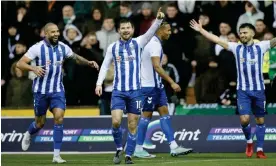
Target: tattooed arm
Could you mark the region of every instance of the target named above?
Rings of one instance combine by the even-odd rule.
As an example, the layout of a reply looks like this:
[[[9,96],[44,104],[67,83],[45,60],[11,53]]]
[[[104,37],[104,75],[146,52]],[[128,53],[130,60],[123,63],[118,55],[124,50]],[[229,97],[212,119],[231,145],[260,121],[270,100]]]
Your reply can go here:
[[[70,56],[70,58],[75,60],[77,64],[82,65],[87,65],[91,67],[96,68],[98,71],[99,67],[98,64],[94,61],[88,61],[88,60],[73,52],[73,54],[74,55]]]

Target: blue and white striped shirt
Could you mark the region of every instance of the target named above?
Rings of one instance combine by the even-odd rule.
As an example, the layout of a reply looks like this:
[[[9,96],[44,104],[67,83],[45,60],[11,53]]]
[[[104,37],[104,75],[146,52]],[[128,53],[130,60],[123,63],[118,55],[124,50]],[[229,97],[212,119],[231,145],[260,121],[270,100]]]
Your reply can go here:
[[[115,66],[114,70],[115,70],[113,86],[113,90],[125,91],[136,90],[141,88],[141,54],[145,46],[151,39],[162,22],[162,20],[156,20],[147,32],[143,35],[136,38],[133,38],[125,42],[121,40],[113,43],[108,47],[104,61],[101,67],[97,83],[97,85],[102,85],[106,75],[112,61],[113,60]]]
[[[266,51],[270,50],[270,41],[263,41],[258,43],[248,46],[241,44],[232,42],[228,42],[229,50],[233,52],[235,56],[236,61],[237,75],[238,76],[237,81],[237,90],[251,91],[254,90],[263,90],[265,89],[262,69],[263,61],[263,57]]]
[[[60,92],[64,91],[64,87],[62,81],[62,64],[65,59],[73,55],[73,53],[70,47],[63,43],[59,41],[57,45],[53,46],[46,41],[44,40],[43,40],[30,47],[25,56],[26,56],[30,59],[35,61],[37,67],[38,66],[42,66],[45,71],[45,75],[42,77],[36,77],[33,82],[33,92],[36,93],[46,94],[51,93]]]
[[[158,73],[155,70],[152,63],[151,57],[159,57],[160,59],[160,66],[162,66],[163,51],[161,41],[157,36],[154,36],[151,40],[145,47],[142,54],[141,77],[141,83],[142,87],[152,87],[163,88],[164,86],[162,83],[162,79]]]

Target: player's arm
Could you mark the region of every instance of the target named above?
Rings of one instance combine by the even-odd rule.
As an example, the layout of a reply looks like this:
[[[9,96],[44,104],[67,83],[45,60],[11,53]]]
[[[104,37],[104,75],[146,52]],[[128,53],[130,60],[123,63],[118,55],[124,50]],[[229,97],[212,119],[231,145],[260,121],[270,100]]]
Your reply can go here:
[[[68,45],[64,44],[65,50],[65,58],[67,59],[71,59],[75,60],[77,64],[82,65],[86,65],[97,69],[97,71],[99,67],[98,64],[94,61],[88,61],[88,60],[73,52],[71,48]]]
[[[201,23],[199,20],[198,24],[195,20],[191,20],[190,23],[190,27],[196,31],[200,33],[209,40],[219,45],[228,50],[229,48],[229,46],[227,42],[222,40],[217,36],[213,34],[210,33],[203,28]]]
[[[160,57],[158,56],[152,56],[151,58],[154,69],[162,78],[170,84],[174,91],[178,92],[182,90],[181,89],[179,85],[174,82],[174,81],[165,71],[160,65]]]
[[[30,48],[18,62],[17,61],[16,67],[22,70],[23,71],[33,71],[37,76],[41,77],[45,74],[45,70],[41,67],[46,67],[44,66],[33,66],[29,65],[30,62],[36,58],[38,53],[35,47],[36,47],[35,45],[31,47]]]
[[[97,84],[96,82],[96,87],[95,91],[96,95],[101,96],[102,92],[102,85],[107,73],[110,66],[112,62],[112,45],[114,44],[111,44],[108,48],[103,62],[101,67],[100,70],[98,77]]]
[[[75,60],[77,64],[82,65],[87,65],[91,67],[96,68],[98,71],[99,67],[98,64],[94,61],[89,61],[81,56],[73,52],[73,55],[69,57]]]
[[[162,8],[160,7],[158,11],[156,20],[154,22],[145,34],[138,37],[137,40],[140,46],[141,47],[143,48],[151,39],[154,35],[157,30],[161,24],[163,19],[165,16],[166,15],[162,12],[161,11]]]
[[[276,47],[276,38],[274,38],[270,40],[270,48],[272,48]]]

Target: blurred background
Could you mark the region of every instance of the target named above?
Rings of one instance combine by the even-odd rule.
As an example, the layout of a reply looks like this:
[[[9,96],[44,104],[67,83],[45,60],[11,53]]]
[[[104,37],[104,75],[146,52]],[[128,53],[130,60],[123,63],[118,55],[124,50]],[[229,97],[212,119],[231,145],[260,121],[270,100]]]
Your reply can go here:
[[[29,47],[44,38],[43,26],[48,22],[55,22],[61,30],[60,40],[70,46],[73,51],[89,60],[94,60],[101,65],[108,45],[120,38],[117,30],[119,18],[129,18],[135,23],[135,32],[134,37],[144,34],[151,25],[160,6],[166,15],[166,20],[172,26],[172,34],[169,40],[163,43],[163,48],[166,55],[163,61],[163,66],[167,73],[182,87],[182,92],[177,94],[173,92],[168,84],[164,83],[168,95],[170,114],[182,115],[191,114],[235,114],[236,94],[236,69],[234,57],[232,53],[209,41],[188,27],[191,19],[201,20],[205,29],[227,41],[239,42],[238,31],[239,25],[247,22],[253,24],[256,28],[255,42],[272,39],[276,34],[276,1],[229,1],[225,0],[215,1],[156,1],[152,2],[136,1],[58,1],[52,0],[36,2],[38,1],[1,1],[1,99],[2,115],[13,115],[8,113],[17,110],[17,115],[21,115],[18,111],[28,110],[33,117],[32,79],[36,76],[31,72],[23,72],[15,67],[15,63],[22,57]],[[104,92],[101,98],[97,97],[94,93],[98,72],[94,69],[84,66],[78,66],[73,62],[69,60],[64,63],[63,70],[63,80],[66,92],[67,108],[71,110],[78,109],[82,110],[71,115],[110,115],[110,102],[114,70],[112,64],[104,83]],[[263,75],[265,80],[268,113],[276,113],[276,49],[272,49],[265,54],[263,69]]]

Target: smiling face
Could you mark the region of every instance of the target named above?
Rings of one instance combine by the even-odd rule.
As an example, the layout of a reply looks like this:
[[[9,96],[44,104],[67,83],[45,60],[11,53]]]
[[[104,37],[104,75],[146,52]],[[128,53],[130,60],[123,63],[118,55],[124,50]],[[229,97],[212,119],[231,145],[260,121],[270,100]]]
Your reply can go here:
[[[240,35],[239,33],[241,43],[246,44],[251,40],[252,40],[255,34],[253,30],[252,30],[247,27],[243,28],[240,28]]]
[[[49,25],[45,30],[45,35],[47,39],[48,39],[50,43],[56,44],[58,41],[58,39],[60,35],[59,29],[58,29],[57,25],[53,24]]]
[[[120,35],[122,39],[126,41],[130,39],[133,35],[134,31],[134,27],[132,26],[131,22],[122,22],[124,23],[120,23],[119,32]]]

